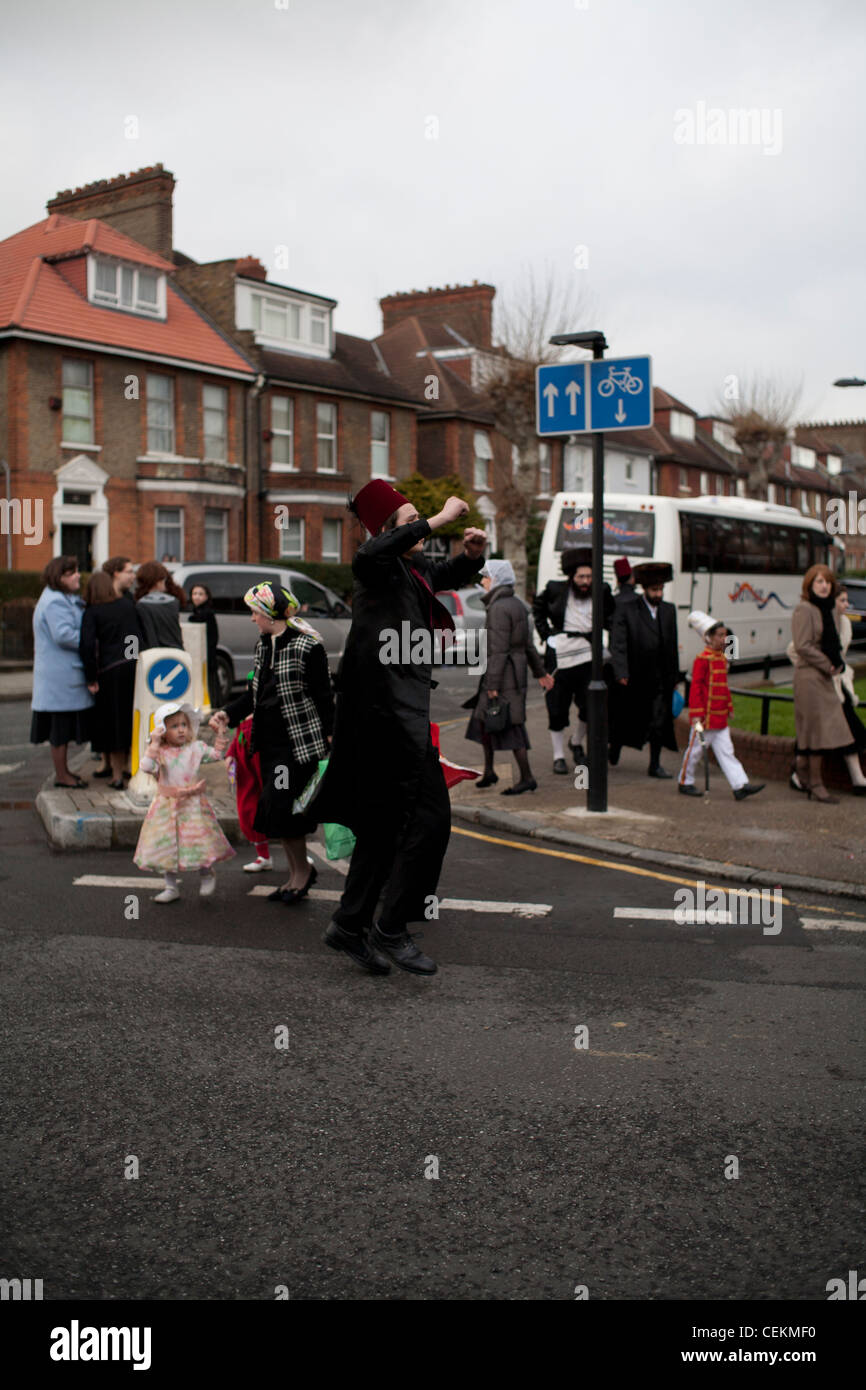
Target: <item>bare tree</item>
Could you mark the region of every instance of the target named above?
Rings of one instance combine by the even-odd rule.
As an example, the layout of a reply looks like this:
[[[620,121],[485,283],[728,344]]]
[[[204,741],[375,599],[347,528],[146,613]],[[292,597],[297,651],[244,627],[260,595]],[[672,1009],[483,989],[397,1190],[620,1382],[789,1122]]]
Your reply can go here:
[[[741,451],[748,470],[746,489],[749,498],[767,499],[770,474],[781,459],[796,413],[802,390],[801,384],[783,383],[768,377],[756,376],[750,379],[733,377],[733,393],[718,404],[720,412],[733,428],[734,438]]]
[[[526,539],[528,522],[533,513],[538,492],[539,441],[536,429],[535,371],[539,365],[559,360],[575,360],[583,354],[550,346],[549,340],[552,334],[579,330],[588,324],[589,310],[586,294],[575,285],[562,285],[549,268],[539,277],[528,267],[518,281],[497,298],[494,326],[494,347],[478,358],[476,383],[492,416],[496,431],[510,441],[516,452],[513,473],[496,495],[497,517],[503,552],[514,567],[519,592],[526,592]]]

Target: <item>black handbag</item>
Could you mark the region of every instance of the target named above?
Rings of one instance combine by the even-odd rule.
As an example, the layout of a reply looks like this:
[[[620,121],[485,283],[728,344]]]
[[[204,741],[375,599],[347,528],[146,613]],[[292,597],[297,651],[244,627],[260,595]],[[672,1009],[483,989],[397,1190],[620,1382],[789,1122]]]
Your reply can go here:
[[[483,715],[483,723],[485,732],[491,734],[503,732],[507,728],[511,721],[509,700],[498,696],[489,701]]]

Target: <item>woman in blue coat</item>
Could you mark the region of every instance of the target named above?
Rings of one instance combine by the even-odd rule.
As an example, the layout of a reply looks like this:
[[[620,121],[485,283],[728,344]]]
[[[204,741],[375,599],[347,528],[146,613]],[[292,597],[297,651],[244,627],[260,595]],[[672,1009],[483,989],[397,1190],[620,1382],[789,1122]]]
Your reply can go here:
[[[55,785],[82,789],[88,784],[69,770],[67,762],[68,743],[87,743],[90,738],[90,711],[94,700],[88,688],[79,647],[84,604],[78,595],[80,576],[77,559],[60,555],[51,560],[43,572],[44,588],[36,605],[33,618],[34,648],[31,743],[50,742],[55,771]]]

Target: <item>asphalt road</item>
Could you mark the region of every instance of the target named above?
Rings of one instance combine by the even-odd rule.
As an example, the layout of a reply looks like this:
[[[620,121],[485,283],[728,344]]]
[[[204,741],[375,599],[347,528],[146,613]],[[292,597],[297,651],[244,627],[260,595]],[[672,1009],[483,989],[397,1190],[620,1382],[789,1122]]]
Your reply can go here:
[[[1,809],[3,903],[2,1263],[6,1272],[44,1280],[45,1298],[271,1299],[282,1284],[294,1299],[573,1299],[578,1284],[594,1299],[826,1299],[826,1282],[857,1266],[861,1220],[864,942],[862,904],[812,899],[787,904],[776,936],[750,925],[683,925],[638,913],[670,910],[685,879],[615,861],[599,862],[514,837],[455,828],[439,895],[473,902],[424,925],[423,944],[441,964],[434,979],[366,977],[320,943],[334,903],[321,895],[292,910],[262,901],[238,859],[218,868],[217,896],[159,907],[150,888],[74,881],[89,876],[143,878],[124,854],[52,854],[33,810]],[[4,766],[21,754],[25,767],[0,775],[0,797],[41,779],[46,752],[17,748],[25,712],[2,706]],[[439,718],[452,717],[467,678],[450,676],[437,695]],[[339,892],[339,869],[320,863],[319,892]]]

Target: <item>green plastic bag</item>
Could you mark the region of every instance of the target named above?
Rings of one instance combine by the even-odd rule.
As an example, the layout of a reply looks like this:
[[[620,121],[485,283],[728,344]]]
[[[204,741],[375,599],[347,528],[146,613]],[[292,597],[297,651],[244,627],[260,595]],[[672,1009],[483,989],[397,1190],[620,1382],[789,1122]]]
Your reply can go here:
[[[332,860],[347,858],[351,856],[355,847],[356,837],[348,828],[336,823],[325,823],[323,827],[327,859]]]

